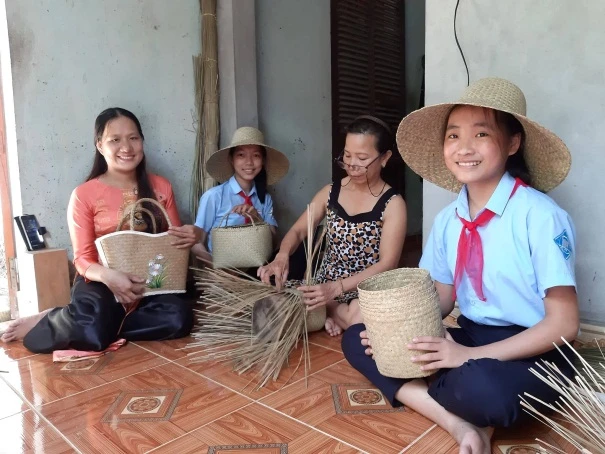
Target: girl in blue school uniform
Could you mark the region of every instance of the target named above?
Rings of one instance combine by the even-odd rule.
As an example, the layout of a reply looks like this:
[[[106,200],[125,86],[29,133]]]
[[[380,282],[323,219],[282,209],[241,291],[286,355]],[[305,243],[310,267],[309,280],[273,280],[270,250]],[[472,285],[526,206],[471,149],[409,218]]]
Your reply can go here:
[[[264,137],[262,132],[252,127],[241,127],[235,131],[230,145],[214,153],[206,162],[206,170],[214,179],[223,183],[206,191],[200,199],[195,225],[203,230],[202,241],[192,248],[193,253],[200,258],[211,261],[212,247],[211,229],[215,227],[229,225],[241,225],[250,221],[250,217],[255,221],[265,222],[269,224],[275,236],[277,224],[273,214],[273,203],[271,197],[267,192],[267,186],[274,184],[288,173],[289,162],[286,156],[277,150],[264,144]]]
[[[406,163],[423,178],[443,188],[460,193],[458,198],[437,215],[419,266],[429,270],[438,292],[443,316],[450,314],[457,300],[462,315],[458,319],[459,328],[449,329],[445,338],[416,337],[407,348],[421,351],[411,360],[423,363],[423,370],[440,370],[429,379],[398,379],[381,376],[372,358],[371,342],[363,324],[354,325],[343,335],[342,348],[348,361],[378,387],[394,406],[405,404],[440,425],[459,443],[461,453],[483,454],[491,452],[490,439],[494,427],[508,427],[528,417],[522,410],[519,396],[528,393],[546,401],[555,400],[556,393],[527,370],[542,359],[555,363],[565,373],[571,377],[569,365],[553,347],[575,338],[580,327],[575,284],[575,230],[570,216],[545,194],[561,183],[568,173],[572,161],[568,149],[557,136],[526,116],[526,100],[520,89],[505,79],[487,78],[472,84],[458,102],[427,107],[411,114],[401,122],[397,135],[398,147]]]

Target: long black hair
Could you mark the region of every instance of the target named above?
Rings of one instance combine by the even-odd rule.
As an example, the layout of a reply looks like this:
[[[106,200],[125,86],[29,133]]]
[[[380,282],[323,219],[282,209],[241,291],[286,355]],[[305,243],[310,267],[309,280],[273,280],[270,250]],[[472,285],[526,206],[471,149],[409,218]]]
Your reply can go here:
[[[261,203],[265,204],[265,200],[267,191],[267,174],[265,166],[266,162],[267,153],[265,147],[259,145],[263,161],[263,165],[260,171],[254,179],[255,186],[257,195]],[[229,156],[231,160],[233,160],[233,156],[237,147],[232,147],[229,151]]]
[[[516,134],[520,134],[520,144],[516,153],[508,157],[505,165],[505,169],[512,177],[521,179],[525,183],[531,186],[532,182],[530,173],[524,157],[525,133],[521,124],[513,115],[503,111],[495,110],[494,113],[496,123],[509,140]]]
[[[94,132],[94,138],[95,154],[92,168],[85,181],[94,179],[107,172],[108,168],[107,163],[104,157],[97,148],[97,144],[101,139],[108,122],[120,117],[125,117],[133,121],[142,140],[144,141],[144,137],[140,123],[137,117],[131,112],[125,109],[118,107],[112,107],[105,110],[98,115],[95,121]],[[156,199],[155,194],[150,184],[146,168],[146,159],[143,153],[143,158],[136,168],[137,190],[137,199],[147,198]],[[143,206],[154,214],[159,231],[165,230],[166,226],[156,206],[144,202]],[[147,224],[147,231],[151,233],[153,226],[146,214],[142,214]]]

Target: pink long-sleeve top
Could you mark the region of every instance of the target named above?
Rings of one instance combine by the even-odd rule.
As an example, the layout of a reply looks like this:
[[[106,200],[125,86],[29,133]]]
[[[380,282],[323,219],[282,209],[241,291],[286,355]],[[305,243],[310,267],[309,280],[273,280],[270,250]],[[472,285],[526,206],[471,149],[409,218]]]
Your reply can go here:
[[[126,190],[106,185],[97,179],[92,179],[74,189],[69,202],[67,216],[68,225],[74,253],[74,264],[78,273],[84,277],[88,268],[93,264],[99,263],[98,253],[94,242],[98,238],[109,233],[115,232],[124,212],[125,208],[137,200],[137,196],[134,190]],[[181,223],[178,213],[171,184],[166,178],[149,173],[148,178],[157,200],[164,206],[173,225],[180,227]],[[129,222],[125,222],[126,229]]]

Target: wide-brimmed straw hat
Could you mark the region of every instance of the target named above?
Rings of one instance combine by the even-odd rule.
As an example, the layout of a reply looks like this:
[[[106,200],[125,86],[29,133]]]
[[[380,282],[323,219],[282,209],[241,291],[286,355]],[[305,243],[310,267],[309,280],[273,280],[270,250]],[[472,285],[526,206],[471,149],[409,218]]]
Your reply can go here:
[[[266,148],[266,157],[264,166],[267,173],[267,185],[273,185],[287,174],[289,167],[289,160],[284,154],[264,143],[264,136],[262,132],[255,128],[251,127],[241,127],[234,132],[231,142],[228,146],[217,151],[209,158],[206,164],[206,170],[214,179],[220,182],[226,181],[235,173],[229,159],[229,150],[234,147],[246,145],[258,145]]]
[[[486,78],[477,81],[470,85],[458,101],[425,107],[410,114],[402,120],[398,128],[396,137],[398,148],[406,164],[416,173],[426,180],[453,192],[458,192],[462,185],[447,168],[443,156],[443,146],[446,123],[452,109],[458,105],[478,106],[502,111],[513,115],[521,124],[525,133],[524,158],[531,176],[533,187],[544,192],[548,192],[560,184],[567,176],[571,166],[571,156],[569,150],[560,138],[544,127],[526,117],[526,99],[520,88],[506,80],[498,78]]]

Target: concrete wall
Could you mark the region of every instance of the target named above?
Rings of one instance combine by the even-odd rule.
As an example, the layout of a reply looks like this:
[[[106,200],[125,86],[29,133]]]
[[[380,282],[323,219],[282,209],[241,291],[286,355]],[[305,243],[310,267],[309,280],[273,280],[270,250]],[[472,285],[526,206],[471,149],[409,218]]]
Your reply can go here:
[[[171,2],[160,0],[6,0],[12,70],[18,158],[23,213],[35,214],[51,233],[50,243],[55,247],[68,247],[70,242],[66,224],[66,208],[72,189],[83,181],[91,167],[94,149],[92,135],[95,116],[107,107],[118,106],[132,110],[140,119],[146,139],[145,147],[150,169],[171,179],[183,220],[189,220],[188,203],[195,138],[192,123],[194,104],[192,65],[192,55],[199,53],[200,29],[198,0],[182,0]]]
[[[275,199],[275,208],[281,230],[284,234],[306,207],[316,192],[331,181],[331,150],[332,144],[331,103],[330,16],[330,2],[325,0],[256,0],[257,61],[259,125],[265,134],[268,143],[286,154],[290,160],[290,170],[288,176],[271,191]]]
[[[584,321],[605,324],[605,269],[602,264],[605,253],[603,195],[605,189],[603,143],[600,134],[605,116],[605,98],[603,87],[605,68],[605,31],[600,20],[605,16],[605,2],[562,0],[542,0],[530,2],[525,0],[463,0],[458,11],[458,36],[469,66],[471,81],[488,76],[497,76],[509,79],[521,87],[527,98],[529,116],[555,132],[566,142],[572,153],[573,165],[567,181],[549,194],[574,218],[577,230],[577,277],[581,314]],[[455,0],[428,0],[426,16],[426,105],[456,99],[466,86],[466,73],[454,39],[452,28]],[[428,233],[436,213],[455,196],[426,182],[424,186],[424,233]]]
[[[287,154],[291,161],[291,168],[287,179],[275,187],[272,192],[275,196],[277,213],[282,233],[295,221],[317,190],[331,181],[331,93],[330,2],[325,0],[313,0],[302,2],[295,0],[256,0],[256,24],[259,125],[266,135],[268,142]],[[406,81],[408,94],[406,107],[409,111],[417,108],[420,94],[421,72],[420,60],[424,52],[424,0],[405,0],[406,25]],[[406,186],[409,221],[408,232],[412,234],[422,232],[422,182],[414,173],[408,171]]]

